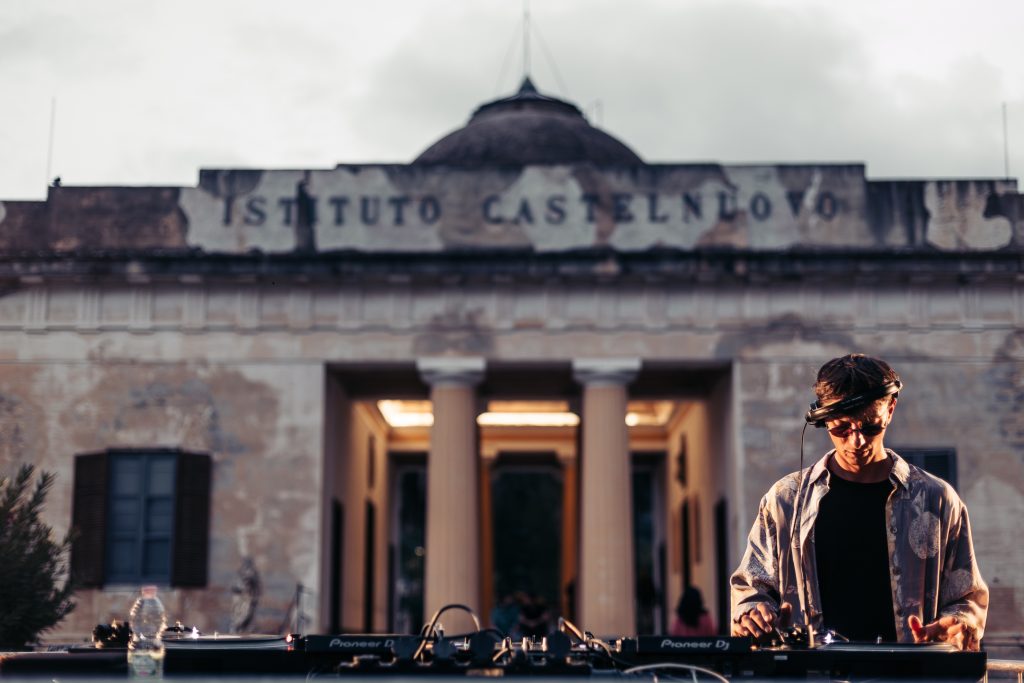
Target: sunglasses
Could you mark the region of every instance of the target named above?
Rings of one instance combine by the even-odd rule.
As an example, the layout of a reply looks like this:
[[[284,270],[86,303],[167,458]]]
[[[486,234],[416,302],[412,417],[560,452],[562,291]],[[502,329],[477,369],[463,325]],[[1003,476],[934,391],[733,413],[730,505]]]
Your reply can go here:
[[[845,424],[828,429],[829,433],[838,438],[846,438],[855,433],[859,433],[866,438],[877,436],[885,430],[888,425],[878,424],[866,424],[854,429],[851,425]]]

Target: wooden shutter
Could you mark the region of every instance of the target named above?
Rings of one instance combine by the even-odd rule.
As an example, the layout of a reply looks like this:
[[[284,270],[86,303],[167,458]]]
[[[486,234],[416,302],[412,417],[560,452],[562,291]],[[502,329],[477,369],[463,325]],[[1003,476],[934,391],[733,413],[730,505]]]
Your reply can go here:
[[[104,584],[108,491],[108,457],[106,452],[75,456],[72,514],[72,525],[74,532],[71,557],[71,572],[74,583],[79,587],[100,587]]]
[[[211,479],[211,459],[209,455],[183,452],[179,454],[177,471],[175,513],[175,523],[171,578],[171,586],[190,587],[204,587],[207,583],[208,550],[209,538]]]

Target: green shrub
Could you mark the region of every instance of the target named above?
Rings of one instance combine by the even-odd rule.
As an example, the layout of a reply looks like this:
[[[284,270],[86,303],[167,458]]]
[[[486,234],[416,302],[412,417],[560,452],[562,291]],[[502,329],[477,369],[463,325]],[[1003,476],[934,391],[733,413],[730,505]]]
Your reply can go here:
[[[41,472],[33,488],[31,484],[35,470],[32,465],[22,465],[14,477],[0,477],[0,649],[20,649],[35,641],[40,634],[58,624],[74,607],[71,597],[73,591],[69,577],[67,559],[70,552],[70,532],[59,544],[52,539],[52,528],[40,519],[41,510],[54,480],[53,473]]]

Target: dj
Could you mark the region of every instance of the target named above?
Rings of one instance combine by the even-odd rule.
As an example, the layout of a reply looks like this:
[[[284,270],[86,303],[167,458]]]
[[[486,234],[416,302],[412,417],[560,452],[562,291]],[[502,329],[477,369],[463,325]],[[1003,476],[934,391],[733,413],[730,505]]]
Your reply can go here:
[[[785,476],[762,498],[741,563],[731,578],[733,635],[763,638],[793,622],[808,624],[817,634],[828,629],[852,641],[947,642],[960,649],[978,649],[984,631],[989,593],[977,566],[966,507],[949,484],[910,464],[882,445],[885,431],[892,419],[902,384],[896,372],[884,361],[855,353],[825,363],[818,372],[815,389],[818,399],[806,416],[807,422],[827,428],[834,448],[808,469]]]

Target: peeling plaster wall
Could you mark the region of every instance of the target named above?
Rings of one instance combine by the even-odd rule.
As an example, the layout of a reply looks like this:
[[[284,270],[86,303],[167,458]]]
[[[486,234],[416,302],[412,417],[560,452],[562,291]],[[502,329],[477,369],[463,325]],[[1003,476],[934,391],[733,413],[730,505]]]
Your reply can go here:
[[[243,557],[253,558],[263,589],[253,628],[275,631],[285,616],[297,582],[316,587],[319,558],[319,492],[322,371],[317,365],[213,364],[201,362],[116,362],[64,360],[22,361],[8,356],[0,371],[0,466],[6,471],[20,461],[31,461],[58,476],[45,512],[48,520],[60,534],[69,526],[74,455],[114,447],[128,448],[173,447],[211,454],[214,463],[208,589],[162,590],[170,619],[198,625],[204,632],[230,629],[231,589]],[[85,635],[98,623],[125,618],[138,586],[78,591],[76,609],[52,635]]]
[[[64,252],[167,250],[242,254],[255,250],[270,254],[340,250],[437,253],[451,250],[525,248],[544,253],[606,246],[625,253],[660,248],[728,247],[760,251],[796,248],[866,249],[904,247],[958,251],[1018,249],[1022,246],[1021,200],[1015,181],[998,179],[872,181],[861,164],[723,165],[674,164],[610,167],[578,164],[481,169],[435,166],[349,165],[313,170],[202,170],[197,188],[50,188],[47,201],[0,203],[0,251],[49,250]]]
[[[329,472],[319,454],[325,446],[324,367],[331,362],[410,362],[420,355],[469,354],[505,361],[565,361],[582,357],[629,357],[676,362],[732,364],[731,388],[716,389],[716,428],[734,435],[727,478],[734,563],[760,496],[774,480],[797,467],[800,429],[816,367],[834,355],[860,350],[888,358],[908,382],[888,441],[895,446],[949,446],[957,448],[961,492],[970,509],[981,566],[994,591],[990,634],[1022,632],[1024,577],[1019,546],[1005,541],[1024,502],[1024,336],[1024,291],[1020,282],[974,280],[955,285],[924,282],[883,283],[869,279],[835,282],[783,282],[722,285],[600,283],[507,286],[499,284],[348,285],[326,286],[251,283],[234,289],[223,285],[24,286],[0,297],[0,467],[29,459],[58,473],[58,486],[46,513],[59,532],[69,524],[71,456],[110,446],[170,445],[209,452],[215,457],[215,503],[210,590],[173,593],[171,614],[208,614],[213,628],[226,618],[229,588],[243,556],[251,555],[264,576],[263,628],[278,629],[297,581],[316,588],[313,605],[323,605],[321,472]],[[125,591],[88,592],[64,630],[81,633],[123,611],[131,601]],[[334,453],[334,487],[360,511],[365,501],[365,460]],[[345,560],[345,626],[362,626],[362,585]],[[361,557],[362,521],[346,515],[346,545],[345,558]],[[363,450],[369,423],[333,438],[355,454]],[[811,431],[807,443],[808,461],[826,449],[822,434]],[[383,500],[385,467],[379,467],[375,499]],[[374,626],[381,627],[383,590],[376,597]],[[387,511],[378,507],[378,529],[385,534]]]

